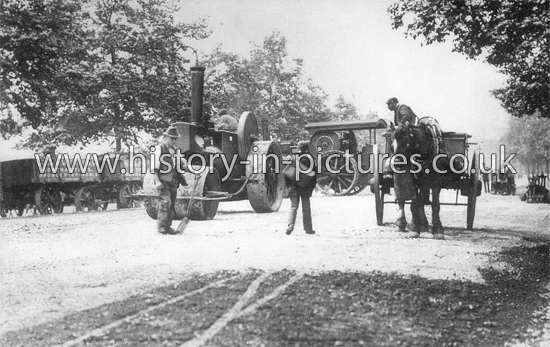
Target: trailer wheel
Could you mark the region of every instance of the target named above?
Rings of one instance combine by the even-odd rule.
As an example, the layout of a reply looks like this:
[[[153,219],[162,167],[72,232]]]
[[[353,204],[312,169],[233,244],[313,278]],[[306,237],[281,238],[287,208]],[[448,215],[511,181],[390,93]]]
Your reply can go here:
[[[74,199],[75,207],[77,212],[84,212],[95,211],[97,210],[97,206],[96,202],[95,195],[92,190],[88,187],[82,187],[76,191],[75,196],[75,201]]]
[[[141,189],[137,183],[132,182],[132,183],[123,184],[118,191],[118,208],[131,208],[140,207],[140,200],[133,197],[133,193],[134,194]]]
[[[63,199],[60,190],[52,186],[42,186],[36,190],[35,195],[35,205],[39,213],[43,215],[47,215],[55,213],[62,213],[63,209]]]
[[[478,159],[479,157],[479,149],[476,147],[470,168],[469,176],[469,180],[470,190],[468,195],[467,212],[467,230],[472,230],[475,216],[476,203],[479,187],[480,164]]]
[[[322,154],[318,169],[317,186],[320,191],[324,194],[332,196],[342,196],[347,195],[354,190],[359,176],[357,164],[356,160],[351,156],[347,156],[344,152],[336,150],[334,151],[329,151]]]
[[[260,213],[269,213],[278,211],[283,200],[284,184],[284,176],[282,172],[282,153],[278,142],[270,141],[255,141],[248,155],[247,159],[250,163],[246,168],[246,175],[251,178],[246,188],[249,201],[255,212]]]
[[[373,167],[374,174],[373,178],[371,182],[371,191],[375,196],[375,207],[376,211],[377,225],[381,226],[383,225],[384,203],[384,196],[385,194],[383,186],[381,189],[382,180],[381,179],[380,165],[378,149],[378,145],[373,145],[373,154],[374,158]]]

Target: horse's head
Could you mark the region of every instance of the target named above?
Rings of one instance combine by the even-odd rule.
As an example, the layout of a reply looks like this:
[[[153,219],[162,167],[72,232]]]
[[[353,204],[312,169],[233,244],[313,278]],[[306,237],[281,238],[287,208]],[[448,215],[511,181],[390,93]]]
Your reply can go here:
[[[410,157],[414,153],[413,150],[412,137],[413,135],[410,128],[400,127],[396,127],[393,131],[391,139],[392,146],[392,150],[394,154],[401,154],[406,157]]]

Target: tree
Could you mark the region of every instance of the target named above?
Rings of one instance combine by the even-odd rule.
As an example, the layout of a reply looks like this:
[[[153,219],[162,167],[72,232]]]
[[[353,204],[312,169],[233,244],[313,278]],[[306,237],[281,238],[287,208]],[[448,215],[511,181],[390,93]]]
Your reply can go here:
[[[7,26],[3,38],[14,44],[2,46],[2,56],[6,60],[24,63],[15,66],[8,62],[2,65],[2,75],[5,80],[15,81],[9,92],[13,100],[24,97],[17,85],[45,85],[50,87],[42,93],[49,102],[41,103],[33,102],[32,113],[26,107],[18,107],[19,112],[41,134],[30,139],[36,143],[47,142],[70,144],[99,140],[112,136],[116,138],[116,150],[120,151],[122,142],[132,143],[137,141],[136,134],[140,131],[158,134],[170,123],[177,120],[186,120],[189,115],[189,72],[183,67],[187,61],[181,55],[186,40],[206,38],[209,34],[202,20],[192,24],[175,23],[172,17],[177,8],[170,0],[100,0],[81,3],[70,0],[30,0],[31,11],[26,9],[26,3],[8,2],[10,11],[2,11],[2,15],[9,13],[13,24]],[[30,56],[21,44],[28,35],[39,37],[39,42],[50,50]],[[26,16],[42,18],[53,27],[47,38],[42,37],[42,23],[30,27],[25,20]],[[28,66],[36,67],[38,77],[25,75]],[[63,20],[59,24],[49,5],[59,6],[57,15]],[[46,53],[53,55],[55,61],[50,63]],[[50,41],[58,43],[53,46]]]
[[[308,122],[330,120],[330,111],[326,105],[327,95],[317,86],[303,76],[302,71],[303,62],[299,59],[289,59],[286,49],[286,39],[277,32],[265,39],[262,46],[257,46],[251,53],[250,58],[244,58],[234,54],[223,52],[219,46],[207,60],[207,74],[205,91],[207,101],[221,108],[226,108],[237,114],[247,111],[254,111],[257,117],[268,117],[271,136],[286,139],[306,138],[304,127]]]
[[[538,111],[542,117],[549,118],[550,92],[550,59],[549,54],[550,36],[549,23],[550,4],[549,0],[511,0],[507,1],[495,0],[443,0],[435,2],[430,1],[401,0],[389,7],[393,29],[405,26],[405,15],[412,15],[412,22],[406,26],[406,35],[415,38],[423,37],[425,43],[443,42],[449,38],[454,42],[454,50],[472,59],[484,57],[487,62],[499,68],[500,72],[508,76],[507,87],[492,91],[493,96],[500,100],[504,108],[511,114],[517,117],[534,114]]]
[[[550,161],[550,119],[543,118],[536,115],[531,116],[527,116],[521,119],[514,119],[511,124],[508,134],[504,137],[504,141],[507,145],[506,152],[515,153],[520,162],[527,167],[529,173],[534,173],[545,170],[548,173]]]
[[[0,5],[0,20],[2,24],[0,32],[0,68],[2,88],[0,96],[0,102],[5,110],[10,104],[21,114],[28,124],[36,127],[40,125],[45,115],[55,113],[60,106],[60,95],[59,90],[63,86],[64,80],[62,71],[68,66],[80,60],[82,56],[86,54],[85,48],[81,45],[84,32],[78,23],[82,20],[81,4],[77,1],[30,1],[22,2],[15,0],[5,0]],[[13,120],[8,114],[2,121]]]

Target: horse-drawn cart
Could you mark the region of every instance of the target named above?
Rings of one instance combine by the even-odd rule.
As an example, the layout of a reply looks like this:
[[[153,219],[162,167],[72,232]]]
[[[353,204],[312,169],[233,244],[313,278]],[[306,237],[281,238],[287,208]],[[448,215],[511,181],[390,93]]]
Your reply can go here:
[[[477,197],[481,194],[479,152],[479,148],[467,140],[472,137],[466,133],[446,132],[440,132],[440,136],[443,140],[437,153],[444,158],[448,158],[455,163],[454,167],[459,171],[453,179],[446,180],[441,189],[456,190],[456,198],[454,202],[439,202],[439,197],[436,198],[439,205],[467,206],[466,219],[467,229],[472,230],[474,221]],[[374,155],[379,160],[374,160],[374,176],[371,182],[371,191],[375,194],[376,215],[378,225],[383,225],[384,204],[391,203],[395,201],[386,201],[386,196],[391,196],[391,190],[393,187],[395,197],[395,179],[396,174],[391,170],[390,161],[391,157],[387,155],[381,155],[379,148],[376,144],[373,149]],[[392,131],[388,130],[385,135],[386,141],[385,153],[392,153]],[[426,170],[430,170],[429,166],[422,166],[421,175]],[[459,202],[459,196],[466,197],[466,202]],[[432,204],[432,201],[427,200],[422,204]],[[420,121],[427,121],[425,118]]]
[[[333,196],[353,195],[362,191],[367,185],[372,176],[370,168],[371,157],[377,142],[377,129],[387,129],[387,123],[382,119],[375,120],[355,121],[322,122],[308,123],[304,128],[313,134],[309,142],[309,152],[316,161],[316,165],[320,170],[317,180],[317,187],[322,193]],[[368,131],[368,138],[364,135],[366,143],[361,148],[356,133],[360,131]]]

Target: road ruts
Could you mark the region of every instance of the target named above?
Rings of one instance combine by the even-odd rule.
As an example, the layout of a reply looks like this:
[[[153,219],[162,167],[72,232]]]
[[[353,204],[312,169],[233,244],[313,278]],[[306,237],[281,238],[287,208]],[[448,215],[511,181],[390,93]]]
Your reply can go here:
[[[199,280],[200,286],[193,285],[191,280],[136,297],[120,302],[113,303],[65,317],[60,320],[10,333],[0,338],[0,346],[55,346],[59,347],[88,346],[202,346],[226,326],[231,320],[253,312],[268,301],[273,300],[289,286],[302,277],[284,271],[276,273],[253,272]]]

